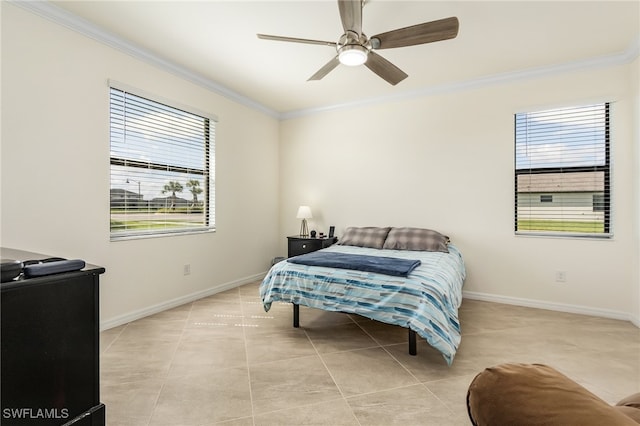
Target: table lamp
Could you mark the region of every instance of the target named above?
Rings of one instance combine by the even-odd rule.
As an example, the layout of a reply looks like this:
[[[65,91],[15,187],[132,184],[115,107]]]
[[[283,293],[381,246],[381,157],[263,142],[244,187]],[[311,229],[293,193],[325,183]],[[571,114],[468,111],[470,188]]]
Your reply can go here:
[[[307,223],[307,219],[312,218],[311,210],[309,206],[300,206],[297,212],[297,218],[302,220],[300,231],[300,237],[309,237],[309,232]]]

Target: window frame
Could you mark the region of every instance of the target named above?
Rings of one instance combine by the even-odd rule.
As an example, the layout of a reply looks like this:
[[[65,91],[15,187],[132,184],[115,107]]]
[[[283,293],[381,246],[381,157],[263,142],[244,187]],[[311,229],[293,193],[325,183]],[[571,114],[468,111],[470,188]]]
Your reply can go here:
[[[117,231],[110,224],[110,241],[151,238],[216,232],[215,215],[215,130],[218,120],[214,115],[163,97],[158,96],[113,80],[108,80],[109,116],[109,139],[110,153],[109,157],[110,189],[110,219],[112,219],[114,202],[113,195],[113,190],[122,188],[114,187],[114,166],[128,168],[139,171],[145,169],[153,171],[167,173],[181,173],[185,175],[201,175],[203,186],[201,194],[203,195],[202,206],[202,222],[196,222],[195,226],[181,227],[134,229]],[[113,107],[112,92],[114,90],[149,101],[151,106],[176,110],[203,120],[204,150],[203,155],[204,163],[201,169],[180,165],[177,161],[173,164],[169,161],[162,163],[156,161],[125,158],[115,155],[113,151],[114,133],[112,111]],[[139,189],[137,201],[144,200]],[[125,215],[127,211],[126,200],[126,190],[122,189],[125,195]],[[140,182],[131,178],[133,184],[137,182],[140,189]],[[152,208],[149,204],[148,212]]]
[[[612,210],[611,159],[611,101],[598,102],[557,108],[551,108],[526,112],[519,112],[514,114],[514,227],[515,235],[556,237],[609,239],[613,237],[611,222]],[[556,110],[575,108],[589,107],[591,106],[602,106],[604,110],[604,151],[604,164],[595,164],[587,166],[570,166],[552,167],[518,168],[518,115],[550,112]],[[524,230],[518,229],[519,216],[518,211],[518,175],[586,173],[599,172],[603,174],[603,194],[592,194],[592,212],[603,212],[603,232],[554,231],[532,230]],[[600,197],[601,202],[595,205],[596,195]]]

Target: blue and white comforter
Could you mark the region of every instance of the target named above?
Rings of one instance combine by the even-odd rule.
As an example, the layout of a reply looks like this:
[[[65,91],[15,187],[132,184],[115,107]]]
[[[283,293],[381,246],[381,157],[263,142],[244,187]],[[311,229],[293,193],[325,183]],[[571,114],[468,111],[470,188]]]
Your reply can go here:
[[[421,264],[406,277],[401,277],[344,269],[302,265],[284,261],[273,266],[260,286],[260,293],[266,312],[270,309],[272,302],[283,301],[325,310],[358,314],[375,320],[412,329],[441,353],[450,366],[461,340],[458,312],[462,299],[462,288],[465,277],[465,267],[461,253],[453,244],[449,244],[449,253],[376,249],[336,245],[323,249],[326,251],[421,260]]]

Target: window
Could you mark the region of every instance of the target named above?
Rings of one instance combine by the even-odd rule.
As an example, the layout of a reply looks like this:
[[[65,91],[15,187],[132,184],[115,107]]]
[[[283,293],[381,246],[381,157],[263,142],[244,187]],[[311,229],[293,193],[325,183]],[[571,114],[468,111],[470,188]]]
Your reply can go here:
[[[611,213],[609,103],[528,113],[515,114],[515,231],[519,234],[556,234],[578,236],[611,236],[610,221]]]
[[[172,106],[154,100],[149,96],[137,95],[110,82],[110,227],[112,240],[123,238],[170,234],[213,230],[215,213],[214,161],[215,119],[187,108]]]

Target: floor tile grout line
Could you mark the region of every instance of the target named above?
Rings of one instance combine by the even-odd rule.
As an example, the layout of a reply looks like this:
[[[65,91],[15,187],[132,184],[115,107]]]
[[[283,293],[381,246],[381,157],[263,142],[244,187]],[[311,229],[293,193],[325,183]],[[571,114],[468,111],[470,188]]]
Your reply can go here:
[[[428,392],[441,404],[453,415],[455,416],[455,411],[444,401],[429,388],[426,384],[426,382],[419,383],[420,387],[421,386]]]
[[[391,388],[386,388],[381,390],[371,391],[353,395],[346,397],[346,399],[352,399],[361,397],[365,396],[374,395],[379,393],[398,390],[415,386],[424,386],[424,383],[417,382],[412,384],[398,386]],[[434,392],[429,391],[432,393]]]
[[[416,383],[421,383],[421,381],[411,372],[407,366],[395,356],[384,346],[382,346],[382,349],[393,359],[412,377],[418,382]],[[418,354],[414,355],[417,356],[417,355]]]
[[[249,396],[251,409],[251,417],[252,425],[255,426],[255,410],[251,379],[251,374],[249,360],[248,339],[246,329],[245,327],[242,327],[243,337],[245,352],[245,357],[247,376],[249,392]],[[243,324],[245,320],[245,310],[240,290],[238,290],[239,296],[239,300],[240,310],[242,317]]]
[[[157,408],[160,397],[164,389],[174,362],[177,353],[183,340],[187,326],[189,322],[189,319],[193,310],[193,306],[194,302],[190,302],[189,311],[186,316],[178,341],[170,361],[168,369],[162,380],[162,384],[153,405],[154,407],[153,409],[147,425],[151,426],[154,415]]]
[[[412,377],[415,379],[417,383],[420,383],[420,380],[398,359],[385,347],[391,345],[384,345],[380,342],[361,326],[358,323],[358,325],[364,333],[368,335],[377,343],[378,343],[381,348],[395,361]],[[404,343],[407,344],[407,342]],[[399,342],[398,345],[400,344]],[[395,345],[397,344],[392,344]]]
[[[412,384],[382,390],[385,392],[388,391],[392,391],[413,386],[420,386],[427,390],[431,394],[450,412],[454,414],[451,408],[443,401],[439,398],[423,383],[399,360],[391,353],[386,349],[385,345],[383,345],[362,327],[356,322],[361,330],[376,342],[379,346],[373,346],[366,348],[359,348],[351,350],[327,353],[330,354],[352,352],[368,349],[381,348],[413,378],[416,382]],[[344,400],[350,408],[349,399],[351,399],[359,397],[378,393],[383,391],[375,391],[349,396],[345,396],[332,375],[322,356],[317,349],[308,335],[305,329],[305,332],[326,368],[340,392]],[[352,408],[352,413],[360,425],[360,423]],[[399,343],[393,345],[399,345]]]
[[[123,333],[127,327],[132,323],[130,321],[128,324],[127,322],[112,340],[111,338],[111,341],[104,350],[101,347],[100,349],[100,353],[102,354],[106,352]]]
[[[352,316],[352,314],[347,314],[348,318],[361,330],[369,337],[371,338],[375,345],[371,346],[341,351],[326,353],[326,355],[340,353],[354,352],[362,350],[381,348],[395,361],[411,375],[417,382],[411,385],[421,384],[419,380],[398,360],[373,336],[358,323]],[[313,342],[306,329],[303,330],[308,339],[339,391],[345,403],[351,408],[351,406],[348,401],[348,397],[344,394],[327,365],[322,355]],[[361,425],[359,420],[353,411],[353,409],[350,410],[357,422]],[[359,396],[358,394],[351,397]],[[348,325],[352,323],[344,323]]]
[[[361,326],[359,322],[354,321],[359,328],[368,336],[380,347],[384,347],[384,345],[370,333],[362,326]]]
[[[358,425],[362,426],[361,422],[360,422],[355,413],[348,402],[345,395],[343,391],[337,382],[334,376],[331,372],[327,364],[310,337],[306,329],[302,329],[305,335],[309,341],[323,365],[325,369],[331,378],[339,392],[342,398],[342,400],[349,408],[351,412],[353,417],[356,421]]]
[[[117,335],[117,336],[112,339],[110,343],[104,351],[100,350],[100,369],[102,369],[102,357],[107,351],[120,337],[124,331],[131,323],[130,321],[123,327]],[[155,406],[157,402],[157,397],[154,403],[154,409],[150,413],[146,422],[145,426],[149,426],[155,410]],[[108,410],[104,409],[106,410],[105,417],[105,422],[108,418]],[[103,394],[102,389],[100,389],[100,394]],[[158,396],[159,394],[161,392],[158,392]],[[161,388],[162,390],[162,385]]]
[[[443,400],[437,395],[428,387],[427,383],[431,383],[441,381],[452,380],[450,379],[440,379],[429,382],[423,382],[419,384],[429,391],[436,399],[452,413],[455,415],[455,412],[453,408],[447,402]],[[470,376],[475,376],[475,374],[470,374],[472,375],[467,375]],[[458,378],[464,377],[466,376],[458,376]],[[469,380],[469,383],[471,383],[471,380]],[[465,401],[466,399],[466,394],[465,396]]]

